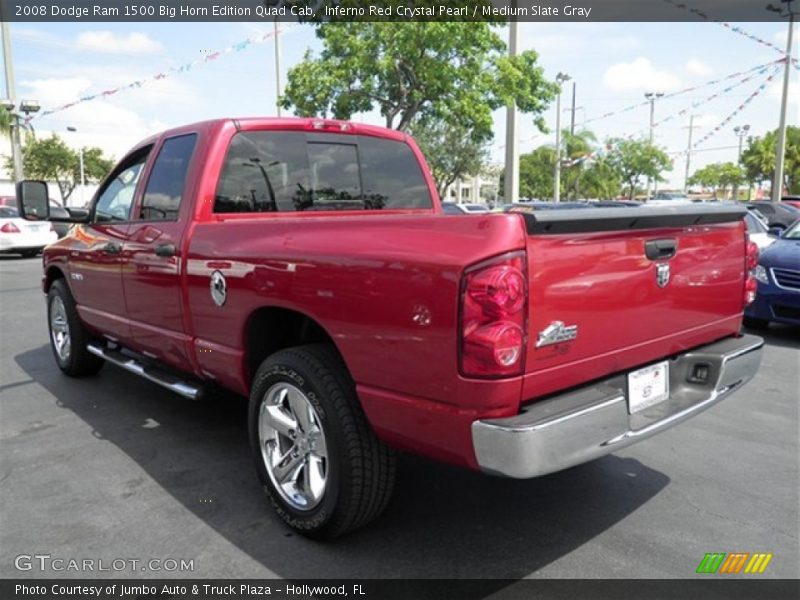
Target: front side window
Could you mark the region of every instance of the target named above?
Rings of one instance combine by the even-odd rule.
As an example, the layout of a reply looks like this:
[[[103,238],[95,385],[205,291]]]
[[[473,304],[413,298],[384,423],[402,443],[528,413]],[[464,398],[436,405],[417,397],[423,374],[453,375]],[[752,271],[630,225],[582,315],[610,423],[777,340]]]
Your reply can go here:
[[[94,210],[94,222],[129,221],[134,196],[134,192],[148,155],[150,148],[148,147],[131,157],[117,169],[116,173],[99,194]]]
[[[183,195],[188,170],[197,138],[197,134],[189,134],[165,140],[153,165],[143,197],[139,218],[143,220],[176,220]]]
[[[402,142],[362,136],[350,136],[331,134],[307,134],[300,132],[260,131],[239,133],[233,138],[224,163],[216,194],[214,209],[215,213],[357,210],[432,208],[432,200],[420,166],[409,146]]]

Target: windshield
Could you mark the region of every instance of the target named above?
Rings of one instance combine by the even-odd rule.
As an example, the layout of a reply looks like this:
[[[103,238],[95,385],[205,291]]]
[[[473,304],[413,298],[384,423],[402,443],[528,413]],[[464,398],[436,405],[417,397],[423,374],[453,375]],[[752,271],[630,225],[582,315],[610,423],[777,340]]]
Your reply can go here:
[[[784,239],[792,239],[792,240],[796,239],[800,240],[800,220],[798,220],[789,228],[785,231],[781,237]]]
[[[749,213],[745,215],[745,220],[748,232],[749,233],[766,233],[767,229],[764,225],[755,215]]]

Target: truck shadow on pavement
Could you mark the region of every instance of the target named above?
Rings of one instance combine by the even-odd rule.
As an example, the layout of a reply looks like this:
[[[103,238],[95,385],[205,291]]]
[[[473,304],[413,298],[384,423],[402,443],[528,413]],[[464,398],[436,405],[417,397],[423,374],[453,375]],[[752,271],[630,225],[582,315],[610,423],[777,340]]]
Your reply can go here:
[[[764,339],[767,346],[775,346],[800,349],[800,326],[795,326],[779,323],[772,323],[765,329],[753,329],[744,327],[742,332],[760,336]]]
[[[63,376],[53,364],[50,349],[45,345],[14,357],[19,367],[54,396],[58,405],[72,412],[89,425],[95,438],[113,443],[174,498],[206,524],[271,571],[283,578],[521,578],[534,572],[590,541],[648,502],[669,483],[669,477],[630,458],[608,456],[564,472],[532,480],[520,481],[491,477],[405,455],[400,456],[396,493],[386,513],[371,526],[330,543],[314,542],[289,532],[274,514],[258,484],[246,438],[246,402],[237,396],[224,396],[194,404],[108,364],[98,376],[75,381]],[[125,494],[113,494],[116,502],[126,502]],[[147,527],[149,514],[142,514],[142,527]],[[202,563],[193,576],[204,577]],[[174,532],[162,531],[158,534],[168,538]]]

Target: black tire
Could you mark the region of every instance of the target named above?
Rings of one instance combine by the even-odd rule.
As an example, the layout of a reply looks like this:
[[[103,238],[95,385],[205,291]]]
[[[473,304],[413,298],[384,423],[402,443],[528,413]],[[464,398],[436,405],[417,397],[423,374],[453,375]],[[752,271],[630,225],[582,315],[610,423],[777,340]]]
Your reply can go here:
[[[78,315],[72,295],[63,279],[58,279],[52,283],[48,292],[47,302],[48,326],[51,350],[60,369],[66,374],[73,377],[78,377],[95,374],[104,366],[105,361],[101,358],[89,353],[86,347],[90,337]],[[56,344],[56,336],[54,332],[54,324],[53,313],[55,309],[59,300],[65,312],[67,332],[69,337],[69,353],[65,356],[59,353]]]
[[[769,321],[767,320],[750,317],[744,317],[743,322],[744,326],[751,329],[758,330],[763,330],[767,329],[769,325]]]
[[[40,250],[38,249],[29,249],[31,250],[26,250],[20,251],[21,256],[24,258],[30,258],[34,257],[39,254]]]
[[[248,413],[248,424],[251,446],[260,480],[277,513],[289,527],[308,537],[330,539],[366,525],[382,513],[390,500],[395,480],[395,453],[380,442],[370,427],[356,395],[355,386],[338,354],[329,346],[320,344],[296,347],[280,351],[267,358],[258,369],[253,382]],[[289,503],[270,478],[259,434],[259,419],[269,391],[280,387],[287,384],[303,393],[303,400],[312,405],[326,446],[326,481],[323,493],[315,506],[301,510]]]

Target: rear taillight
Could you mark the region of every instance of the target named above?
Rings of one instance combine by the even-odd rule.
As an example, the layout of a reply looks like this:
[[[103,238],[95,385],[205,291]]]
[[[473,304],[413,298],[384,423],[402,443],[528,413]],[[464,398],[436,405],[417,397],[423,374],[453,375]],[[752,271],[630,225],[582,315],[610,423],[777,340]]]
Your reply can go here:
[[[463,375],[471,377],[506,377],[522,374],[524,366],[527,332],[527,285],[525,253],[519,252],[502,256],[474,267],[467,271],[462,279],[461,295],[460,350],[460,370]]]
[[[20,229],[12,222],[4,223],[1,228],[0,226],[0,231],[4,233],[19,233]]]
[[[743,302],[744,306],[748,306],[754,302],[757,294],[757,282],[754,271],[758,264],[759,252],[758,246],[748,238],[746,242],[746,250],[745,271],[746,275],[744,289]]]

